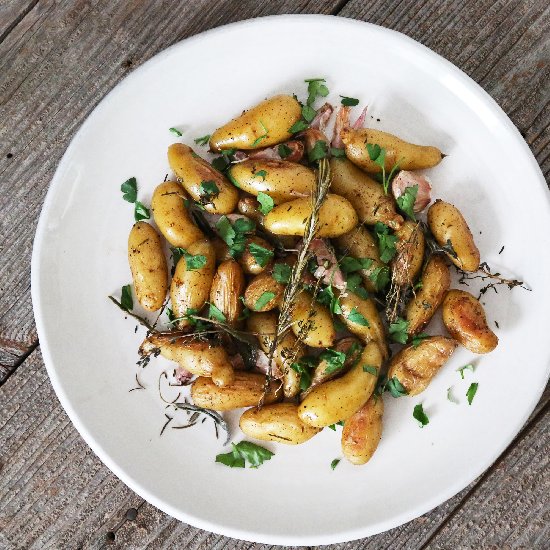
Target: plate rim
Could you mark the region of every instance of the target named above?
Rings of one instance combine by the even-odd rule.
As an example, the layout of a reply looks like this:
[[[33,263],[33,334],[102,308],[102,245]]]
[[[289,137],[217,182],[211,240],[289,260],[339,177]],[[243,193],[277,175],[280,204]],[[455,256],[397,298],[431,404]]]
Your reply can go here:
[[[331,25],[350,25],[364,28],[368,32],[376,32],[393,35],[393,39],[406,44],[420,53],[437,61],[464,83],[468,90],[476,95],[515,139],[516,145],[530,165],[532,173],[528,176],[538,180],[546,197],[546,207],[550,216],[550,193],[539,165],[520,132],[496,101],[476,82],[458,67],[428,47],[401,32],[364,21],[338,16],[318,14],[283,14],[253,18],[222,25],[185,38],[158,52],[114,85],[112,89],[102,97],[83,122],[70,141],[54,173],[44,200],[38,221],[33,244],[31,263],[31,296],[40,349],[51,384],[61,405],[79,434],[94,453],[111,472],[139,496],[168,515],[192,526],[217,534],[251,542],[286,545],[321,545],[346,542],[372,536],[404,524],[427,513],[454,496],[487,470],[514,440],[539,401],[544,389],[543,385],[535,394],[525,414],[515,419],[511,436],[498,444],[488,460],[478,463],[468,475],[424,501],[424,505],[386,520],[366,526],[359,526],[352,530],[335,531],[328,535],[276,535],[256,532],[253,528],[245,530],[219,524],[180,510],[164,502],[146,489],[113,460],[80,420],[79,416],[63,389],[54,364],[45,335],[45,324],[41,301],[40,264],[41,245],[46,229],[46,220],[56,189],[60,184],[65,166],[71,153],[80,137],[86,130],[93,113],[103,108],[110,98],[119,92],[122,86],[130,84],[138,73],[190,42],[208,39],[210,35],[223,33],[233,28],[268,23],[272,21],[308,20],[312,22],[325,22],[331,19]],[[550,359],[546,358],[546,380],[550,374]]]

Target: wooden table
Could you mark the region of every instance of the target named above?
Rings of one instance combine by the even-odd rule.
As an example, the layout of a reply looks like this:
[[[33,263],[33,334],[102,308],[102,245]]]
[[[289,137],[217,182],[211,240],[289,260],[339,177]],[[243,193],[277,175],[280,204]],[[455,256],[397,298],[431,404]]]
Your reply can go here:
[[[55,167],[77,129],[104,95],[134,68],[173,43],[210,28],[242,19],[278,13],[323,13],[364,20],[401,31],[435,50],[464,70],[494,97],[521,131],[547,178],[550,171],[549,41],[550,33],[550,6],[546,0],[417,0],[281,0],[277,1],[225,0],[170,1],[166,0],[0,0],[0,203],[1,207],[0,322],[0,548],[145,548],[228,549],[263,548],[267,546],[229,539],[191,527],[165,515],[138,497],[103,466],[76,432],[58,402],[45,372],[33,319],[30,292],[30,256],[37,219]],[[492,467],[459,494],[427,514],[403,526],[361,541],[330,546],[335,549],[377,548],[548,548],[550,538],[548,513],[549,397],[548,388],[526,425]]]

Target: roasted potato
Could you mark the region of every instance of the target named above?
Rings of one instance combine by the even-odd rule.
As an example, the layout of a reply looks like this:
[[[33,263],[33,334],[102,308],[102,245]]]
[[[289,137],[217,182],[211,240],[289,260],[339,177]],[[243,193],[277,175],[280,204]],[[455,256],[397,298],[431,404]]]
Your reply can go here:
[[[329,347],[333,344],[336,334],[331,316],[329,310],[323,305],[315,301],[311,293],[305,290],[299,293],[295,301],[291,316],[292,329],[297,338],[306,345],[318,348]]]
[[[250,274],[258,274],[264,271],[268,266],[273,256],[274,247],[263,238],[256,236],[251,236],[247,238],[245,250],[241,255],[238,260],[245,273]],[[256,256],[252,253],[253,249],[260,252],[256,252]]]
[[[449,259],[459,268],[465,271],[473,272],[478,270],[480,262],[480,253],[474,241],[472,233],[467,223],[459,210],[453,205],[438,199],[432,204],[428,210],[427,217],[429,227],[435,239],[439,245],[448,247],[449,243],[456,254],[447,252]]]
[[[216,258],[216,262],[219,263],[232,259],[228,245],[224,241],[218,237],[215,237],[210,240],[210,242],[214,248]]]
[[[380,173],[382,168],[371,159],[366,144],[377,145],[385,150],[385,169],[387,174],[397,163],[402,170],[413,170],[429,168],[439,164],[443,157],[441,152],[437,147],[417,145],[406,142],[391,134],[377,130],[365,128],[361,129],[346,128],[341,131],[341,138],[344,143],[347,157],[355,164],[368,173]]]
[[[184,202],[187,197],[180,184],[171,181],[167,181],[158,185],[154,192],[151,204],[154,220],[160,231],[166,239],[172,246],[177,247],[186,248],[193,243],[204,238],[204,234],[193,222]]]
[[[249,193],[256,196],[261,192],[268,194],[276,204],[311,195],[315,185],[315,175],[313,170],[303,165],[287,161],[269,160],[248,160],[232,165],[229,171],[229,176],[236,186]]]
[[[409,322],[408,333],[412,335],[419,333],[428,323],[437,309],[441,304],[450,286],[450,271],[444,258],[440,255],[433,255],[426,264],[422,273],[421,278],[422,285],[412,298],[406,308],[405,319]]]
[[[193,243],[187,250],[188,254],[195,256],[202,256],[207,260],[201,268],[188,269],[185,256],[178,261],[170,288],[170,296],[174,315],[177,319],[184,317],[190,309],[198,311],[202,308],[209,297],[215,270],[215,253],[214,248],[207,239]],[[179,319],[177,326],[182,329],[190,325],[190,321],[186,319]]]
[[[237,323],[243,311],[243,304],[241,298],[245,289],[245,279],[243,271],[239,264],[234,260],[228,260],[220,264],[213,279],[210,291],[210,302],[220,310],[224,315],[229,324],[234,325]]]
[[[237,207],[239,212],[244,215],[253,220],[258,226],[263,226],[264,215],[260,212],[260,204],[256,198],[248,196],[239,199]]]
[[[367,401],[374,391],[378,377],[370,372],[363,370],[364,366],[374,367],[378,372],[382,364],[383,358],[377,342],[370,342],[365,347],[357,364],[341,377],[324,383],[314,388],[302,402],[299,406],[298,414],[305,424],[316,427],[324,427],[349,418]]]
[[[347,460],[353,464],[358,465],[364,464],[370,460],[376,450],[382,435],[382,418],[384,406],[382,397],[371,396],[367,402],[345,422],[342,432],[341,443],[343,453]]]
[[[276,95],[260,103],[216,130],[210,138],[210,149],[215,152],[230,149],[240,149],[247,150],[266,147],[288,140],[291,136],[289,130],[301,117],[301,106],[295,98],[289,95]]]
[[[308,219],[311,215],[313,206],[310,197],[290,201],[275,207],[264,219],[264,227],[269,231],[278,235],[290,235],[303,236],[306,228]],[[319,221],[316,237],[337,237],[349,232],[358,224],[358,217],[350,202],[341,196],[333,194],[328,194],[319,211],[318,217]]]
[[[200,407],[221,411],[257,406],[264,393],[265,375],[249,372],[236,372],[232,383],[219,387],[213,383],[211,379],[206,377],[198,377],[191,386],[191,396],[194,404]],[[279,383],[275,380],[270,382],[269,390],[265,395],[264,401],[265,405],[279,401],[282,397],[282,391]]]
[[[239,424],[241,429],[245,435],[257,439],[267,441],[275,441],[292,445],[304,443],[310,439],[320,431],[320,429],[304,424],[299,417],[297,405],[293,403],[277,403],[265,406],[260,409],[254,408],[249,409],[242,414]]]
[[[128,238],[128,259],[131,271],[134,288],[137,298],[142,307],[149,311],[155,311],[162,307],[168,290],[167,265],[160,238],[155,229],[146,222],[141,221],[134,224]]]
[[[331,191],[345,198],[354,206],[360,222],[372,225],[378,222],[383,223],[394,229],[398,229],[403,222],[403,217],[396,212],[395,200],[390,193],[385,194],[382,185],[372,179],[364,172],[347,159],[331,158],[330,165],[332,178]]]
[[[270,269],[255,276],[250,282],[246,288],[244,295],[244,304],[252,311],[264,312],[273,310],[280,305],[285,289],[285,285],[276,281],[272,275],[272,270]],[[260,298],[269,292],[273,294],[273,297],[263,305],[259,302]]]
[[[215,385],[224,386],[233,383],[235,375],[228,353],[220,343],[203,340],[189,335],[165,334],[153,334],[144,340],[138,352],[143,356],[159,353],[168,360],[174,361],[191,373],[199,376],[212,378]]]
[[[214,168],[205,160],[196,155],[190,147],[181,143],[174,143],[168,149],[168,160],[171,168],[181,181],[184,188],[194,200],[202,204],[207,212],[218,214],[228,214],[234,211],[238,201],[238,190],[227,180],[223,174]],[[205,187],[205,183],[213,184],[218,191],[213,194]]]
[[[413,344],[404,348],[391,359],[388,374],[388,379],[396,377],[411,397],[423,391],[444,364],[450,357],[456,347],[456,343],[453,339],[440,336],[431,336],[421,341],[416,348]]]
[[[443,302],[442,314],[445,327],[454,339],[463,346],[472,352],[480,354],[487,353],[495,349],[498,343],[498,338],[488,325],[484,309],[478,300],[468,292],[454,289],[448,291]]]
[[[419,224],[411,221],[407,219],[395,233],[398,238],[396,245],[397,252],[391,264],[392,272],[392,281],[396,284],[401,286],[406,285],[412,285],[420,271],[422,267],[425,249],[425,239],[424,234]]]

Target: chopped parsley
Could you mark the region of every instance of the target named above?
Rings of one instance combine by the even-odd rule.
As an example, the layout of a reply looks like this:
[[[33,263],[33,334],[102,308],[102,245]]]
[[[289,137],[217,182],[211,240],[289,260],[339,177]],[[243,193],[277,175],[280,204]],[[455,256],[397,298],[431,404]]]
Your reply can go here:
[[[171,127],[170,129],[169,127],[169,131],[179,137],[181,137],[183,135],[181,131],[173,127]]]
[[[337,371],[343,368],[346,358],[346,353],[337,351],[329,348],[322,352],[319,357],[321,361],[325,361],[327,365],[325,369],[325,373],[329,374]]]
[[[390,338],[394,341],[405,345],[408,339],[408,335],[409,321],[398,317],[396,321],[390,324],[389,329]]]
[[[259,122],[262,127],[264,131],[264,134],[255,139],[254,141],[251,145],[253,148],[257,146],[260,142],[268,137],[268,130],[261,120]]]
[[[333,460],[332,461],[330,466],[333,471],[336,468],[340,461],[341,460],[337,458]]]
[[[222,216],[216,224],[216,228],[218,233],[224,242],[228,245],[231,256],[235,258],[244,252],[246,244],[246,234],[255,230],[255,224],[252,220],[241,218],[237,219],[232,225],[227,216]]]
[[[267,171],[265,170],[259,170],[253,174],[255,178],[256,177],[261,177],[264,182],[267,175]]]
[[[130,203],[134,203],[137,199],[137,181],[135,177],[132,177],[127,180],[121,185],[120,189],[123,194],[123,199]]]
[[[398,241],[398,237],[390,233],[389,227],[381,222],[377,222],[374,227],[374,230],[378,239],[380,252],[380,259],[383,263],[387,263],[392,260],[396,253],[396,242]]]
[[[127,311],[131,311],[133,308],[133,301],[131,285],[129,284],[122,287],[121,292],[121,303],[122,307]]]
[[[206,265],[207,261],[206,256],[202,255],[193,255],[188,253],[184,248],[179,247],[175,247],[171,249],[174,262],[175,266],[181,257],[185,257],[186,267],[187,270],[192,271],[200,269]]]
[[[287,284],[289,282],[292,270],[290,266],[286,264],[282,263],[275,263],[273,267],[273,271],[272,275],[273,279],[278,282],[283,284]]]
[[[359,103],[359,99],[349,97],[340,95],[341,99],[341,104],[345,106],[357,106]]]
[[[419,186],[416,184],[406,188],[403,194],[396,199],[398,207],[413,221],[416,221],[416,217],[413,209],[416,199]]]
[[[322,304],[328,307],[331,313],[338,314],[342,313],[342,311],[338,296],[336,296],[333,290],[332,285],[329,285],[320,292],[317,297],[317,301]]]
[[[417,404],[414,408],[413,413],[413,417],[419,422],[421,427],[422,427],[426,426],[429,422],[429,418],[428,417],[425,413],[423,409],[423,405],[421,404]]]
[[[341,259],[339,263],[342,270],[346,274],[365,269],[369,269],[372,265],[374,261],[370,258],[355,258],[350,256],[346,256]]]
[[[311,386],[312,378],[311,370],[316,367],[316,358],[309,356],[304,356],[298,361],[291,364],[291,368],[295,371],[300,375],[300,390],[305,391]]]
[[[233,450],[231,452],[217,455],[215,461],[230,467],[235,467],[244,468],[246,462],[248,463],[250,468],[256,468],[263,464],[265,461],[270,460],[274,453],[265,448],[250,442],[242,441],[236,444],[232,443]]]
[[[274,201],[269,195],[265,193],[260,191],[258,194],[257,199],[260,204],[259,210],[263,215],[267,215],[274,207]],[[264,170],[263,172],[267,174]],[[258,172],[256,175],[260,174]]]
[[[311,123],[315,117],[316,113],[315,109],[312,109],[314,108],[307,104],[302,106],[302,117],[309,123]]]
[[[425,333],[421,333],[412,337],[412,344],[414,348],[418,347],[422,341],[429,337],[429,335]]]
[[[194,139],[194,143],[202,146],[207,145],[209,141],[211,136],[210,135],[207,135]]]
[[[331,147],[330,149],[330,153],[333,157],[338,158],[346,158],[345,148],[339,148]]]
[[[388,193],[388,188],[392,178],[395,173],[399,168],[399,163],[396,163],[392,168],[388,176],[386,177],[385,161],[386,159],[386,148],[381,147],[377,144],[366,143],[366,148],[369,155],[370,160],[380,167],[382,172],[382,183],[385,195]]]
[[[308,152],[308,158],[310,162],[314,162],[326,157],[328,153],[328,148],[327,143],[323,140],[317,140],[312,150]]]
[[[260,297],[259,297],[254,305],[254,309],[257,311],[262,309],[263,308],[276,296],[275,293],[268,291],[265,292],[264,291]]]
[[[274,252],[271,250],[264,248],[264,247],[253,242],[249,242],[248,248],[256,263],[262,267],[265,267],[274,256]]]
[[[378,371],[377,367],[370,365],[363,365],[363,371],[371,374],[375,376],[378,376]]]
[[[373,283],[377,291],[381,291],[386,288],[390,281],[390,274],[389,267],[385,266],[375,268],[369,275],[369,278]]]
[[[144,206],[141,202],[136,200],[134,204],[134,217],[136,222],[143,220],[149,219],[150,217],[150,213],[148,208]]]
[[[363,281],[361,276],[357,273],[352,273],[347,277],[346,284],[346,289],[349,290],[360,297],[365,299],[369,297],[367,290],[362,286]]]
[[[307,105],[311,106],[315,101],[318,96],[323,97],[328,97],[329,91],[325,83],[327,81],[322,78],[316,78],[314,79],[306,79],[305,82],[308,83],[308,94]]]
[[[406,389],[401,383],[398,378],[394,376],[385,383],[385,389],[391,393],[392,397],[397,398],[402,397],[408,395],[408,391]]]
[[[353,308],[350,313],[347,317],[347,320],[353,323],[355,323],[362,326],[369,327],[370,327],[370,325],[367,319],[359,312],[357,307],[353,307]]]
[[[300,119],[292,125],[288,131],[289,133],[294,134],[302,131],[308,128],[309,124],[304,120]]]
[[[334,424],[330,424],[332,425],[327,426],[328,428],[334,431],[336,431],[336,427],[337,425],[342,426],[344,425],[344,421],[340,421]]]
[[[281,159],[285,159],[286,158],[292,154],[292,149],[285,144],[283,143],[278,146],[278,152]]]
[[[224,322],[226,321],[226,317],[223,313],[218,307],[211,303],[209,303],[209,308],[208,317],[215,320],[219,322]]]
[[[466,393],[467,401],[468,399],[468,404],[471,405],[478,389],[478,383],[474,382],[469,387]]]
[[[200,201],[202,205],[212,203],[212,199],[216,198],[219,194],[220,190],[214,181],[211,180],[207,181],[202,181],[199,187]]]
[[[456,370],[460,373],[461,379],[464,379],[464,371],[469,370],[469,371],[474,372],[474,365],[472,364],[468,364]]]

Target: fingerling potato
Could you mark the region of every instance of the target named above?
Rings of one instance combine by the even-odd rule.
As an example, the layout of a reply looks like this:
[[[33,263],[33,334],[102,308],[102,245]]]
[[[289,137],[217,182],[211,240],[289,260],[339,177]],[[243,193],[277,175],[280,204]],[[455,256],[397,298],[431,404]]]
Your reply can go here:
[[[260,204],[256,198],[247,196],[239,199],[237,207],[239,212],[244,215],[253,220],[258,226],[263,226],[264,215],[260,212]]]
[[[388,379],[396,377],[406,390],[408,395],[413,396],[422,392],[445,363],[449,359],[456,347],[456,343],[453,339],[441,336],[433,336],[422,340],[418,346],[410,345],[404,348],[391,359],[388,374]]]
[[[272,275],[271,270],[259,274],[254,277],[246,288],[244,295],[244,304],[252,311],[264,312],[273,310],[279,306],[283,297],[285,289],[285,285],[276,281]],[[262,305],[259,301],[267,292],[274,294],[269,301]]]
[[[236,372],[232,383],[220,387],[214,384],[210,378],[204,377],[198,377],[191,386],[191,395],[194,405],[218,411],[224,411],[259,405],[258,404],[264,393],[265,375],[251,372]],[[263,400],[266,405],[278,401],[282,398],[282,392],[279,381],[271,381],[267,392]]]
[[[492,351],[498,344],[498,338],[488,325],[484,309],[479,301],[468,292],[454,289],[448,291],[443,302],[443,321],[447,330],[456,341],[472,352],[482,354]]]
[[[277,235],[290,235],[303,236],[313,209],[311,198],[307,197],[290,201],[277,206],[267,214],[264,220],[264,227],[269,231]],[[337,237],[351,231],[358,223],[357,214],[349,201],[339,195],[327,194],[326,198],[319,210],[317,237]]]
[[[297,405],[293,403],[277,403],[262,407],[261,409],[253,408],[246,410],[241,417],[239,424],[241,429],[245,435],[257,439],[267,441],[276,441],[282,443],[293,445],[304,443],[310,439],[320,431],[320,429],[306,424],[299,418]]]
[[[239,264],[234,260],[228,260],[220,264],[213,279],[210,291],[210,302],[221,311],[230,325],[234,325],[238,323],[239,318],[243,311],[243,304],[241,298],[245,288],[245,279],[243,271]]]
[[[407,285],[412,285],[422,267],[425,248],[425,238],[420,225],[407,219],[395,233],[398,238],[396,245],[397,252],[391,264],[392,270],[392,282],[400,286]]]
[[[480,262],[480,253],[474,241],[472,233],[466,221],[459,210],[454,205],[438,199],[429,207],[427,215],[427,219],[429,227],[435,239],[440,246],[447,246],[450,244],[456,255],[446,252],[449,259],[459,268],[465,271],[473,272],[478,270]]]
[[[297,295],[291,315],[292,329],[297,338],[306,345],[317,348],[330,347],[334,342],[336,334],[331,316],[329,310],[323,305],[315,301],[311,293],[304,290]]]
[[[202,240],[194,243],[187,249],[188,254],[195,256],[203,256],[206,260],[205,264],[200,268],[189,269],[184,255],[178,262],[170,287],[170,295],[173,312],[176,318],[184,317],[189,310],[200,311],[209,297],[215,270],[215,250],[208,240]],[[176,325],[181,329],[187,327],[191,323],[186,319],[180,319]]]
[[[238,190],[227,180],[223,174],[214,168],[205,160],[200,157],[189,147],[181,143],[175,143],[168,147],[168,160],[171,168],[180,180],[184,188],[194,200],[202,204],[207,212],[218,214],[228,214],[234,211],[238,201]],[[206,192],[205,183],[213,184],[218,191],[214,193]]]
[[[432,255],[426,264],[421,277],[422,286],[411,299],[406,308],[405,319],[409,322],[408,331],[410,335],[418,334],[428,323],[437,309],[441,304],[450,286],[450,271],[444,258],[440,255]]]
[[[168,288],[167,265],[160,237],[154,228],[146,222],[140,221],[133,225],[128,240],[128,259],[132,275],[133,284],[138,301],[147,311],[155,311],[162,307]]]
[[[347,419],[343,427],[341,441],[342,451],[346,459],[354,465],[361,465],[366,463],[371,459],[377,448],[381,438],[382,432],[382,418],[384,406],[382,397],[371,396],[367,402],[360,409]]]
[[[237,149],[248,150],[267,147],[288,140],[291,136],[289,130],[301,117],[301,106],[295,98],[289,95],[277,95],[263,101],[216,130],[210,138],[210,149],[215,152],[230,149]]]
[[[205,238],[203,233],[193,222],[184,202],[187,197],[182,188],[177,182],[167,181],[158,185],[153,194],[151,205],[154,220],[160,231],[166,239],[172,246],[176,247],[187,248],[192,243]]]
[[[256,236],[252,236],[247,238],[246,246],[244,251],[239,258],[239,262],[246,274],[258,274],[264,271],[270,263],[273,256],[274,247],[263,238]]]

